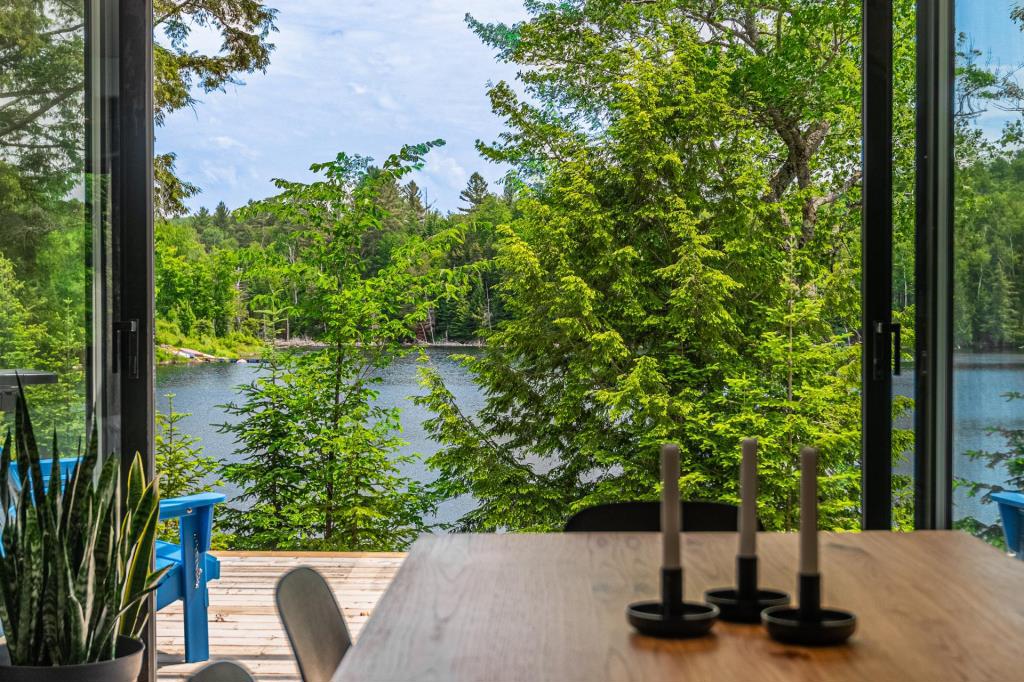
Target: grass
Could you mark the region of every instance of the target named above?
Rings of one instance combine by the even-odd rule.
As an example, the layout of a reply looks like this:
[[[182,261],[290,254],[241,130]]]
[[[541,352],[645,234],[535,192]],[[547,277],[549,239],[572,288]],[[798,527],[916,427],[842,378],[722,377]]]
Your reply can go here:
[[[233,360],[244,358],[258,358],[264,356],[265,344],[260,339],[237,331],[222,337],[210,335],[195,336],[183,334],[176,323],[165,320],[156,320],[156,358],[158,362],[185,362],[184,358],[178,357],[158,346],[162,344],[180,348],[188,348],[212,355]]]

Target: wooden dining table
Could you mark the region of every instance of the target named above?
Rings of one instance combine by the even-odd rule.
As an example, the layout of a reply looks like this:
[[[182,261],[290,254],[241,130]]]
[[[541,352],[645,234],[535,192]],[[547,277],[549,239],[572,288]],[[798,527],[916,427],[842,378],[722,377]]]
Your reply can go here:
[[[869,681],[1024,680],[1024,564],[964,533],[951,531],[909,532],[822,533],[820,538],[823,605],[852,610],[858,618],[858,629],[846,645],[828,648],[785,645],[771,640],[761,626],[717,622],[710,636],[687,640],[663,640],[638,635],[627,623],[625,611],[630,602],[658,597],[660,536],[650,533],[492,534],[435,535],[418,540],[354,646],[340,664],[332,682],[669,681]],[[737,538],[733,533],[683,533],[686,599],[699,600],[706,589],[733,584]],[[796,534],[762,533],[758,535],[761,585],[795,592],[798,543]]]

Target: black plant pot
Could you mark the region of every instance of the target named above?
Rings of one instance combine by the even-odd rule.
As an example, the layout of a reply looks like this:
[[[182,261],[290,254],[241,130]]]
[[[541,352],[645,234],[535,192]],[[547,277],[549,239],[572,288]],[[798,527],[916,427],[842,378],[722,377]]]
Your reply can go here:
[[[115,658],[109,661],[77,665],[61,666],[10,666],[6,646],[0,647],[0,679],[4,682],[137,682],[142,667],[144,646],[140,640],[119,636],[116,645]]]

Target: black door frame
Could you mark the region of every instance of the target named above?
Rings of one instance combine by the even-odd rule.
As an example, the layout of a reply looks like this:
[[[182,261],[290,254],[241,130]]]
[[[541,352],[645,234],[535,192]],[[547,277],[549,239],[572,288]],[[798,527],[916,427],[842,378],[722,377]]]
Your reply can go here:
[[[114,350],[121,355],[114,361],[118,369],[121,406],[121,450],[124,466],[128,466],[137,452],[141,454],[147,475],[153,477],[155,466],[154,439],[155,426],[154,287],[153,145],[154,135],[153,74],[153,0],[119,0],[118,7],[119,86],[115,120],[117,151],[112,167],[113,207],[112,221],[115,262],[114,280],[118,290],[114,298],[115,332],[119,338]],[[143,638],[146,645],[146,660],[140,681],[149,682],[156,679],[155,602],[151,594],[148,605],[149,619]]]
[[[916,245],[915,281],[916,313],[915,384],[914,518],[916,529],[947,529],[952,527],[953,335],[953,104],[955,81],[955,35],[954,0],[917,0],[917,23]]]
[[[136,453],[141,454],[148,477],[154,474],[154,378],[153,121],[153,36],[152,0],[86,0],[86,63],[87,167],[89,171],[89,210],[92,217],[105,227],[93,241],[93,255],[99,271],[89,307],[94,323],[89,366],[90,380],[101,415],[104,451],[121,453],[123,481]],[[143,637],[146,645],[146,662],[141,680],[148,682],[155,679],[154,601],[149,602],[150,623]]]
[[[862,528],[872,530],[890,530],[892,525],[892,356],[893,174],[893,21],[892,0],[864,0],[862,31],[862,126],[863,144],[862,221]]]

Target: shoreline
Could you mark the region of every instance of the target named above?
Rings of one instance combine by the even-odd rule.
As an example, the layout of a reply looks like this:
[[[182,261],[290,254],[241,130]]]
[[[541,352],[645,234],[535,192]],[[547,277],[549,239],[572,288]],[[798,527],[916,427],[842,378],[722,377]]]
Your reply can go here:
[[[167,344],[155,344],[155,348],[171,355],[170,359],[158,360],[155,364],[164,366],[175,365],[229,364],[260,364],[264,362],[263,358],[251,353],[243,353],[234,358],[214,355],[186,347],[178,347]],[[403,344],[405,348],[476,349],[483,348],[485,344],[481,341],[468,342],[446,341],[433,343],[423,342]],[[293,339],[288,341],[275,341],[273,345],[274,349],[301,349],[316,350],[323,349],[327,345],[308,339]]]

